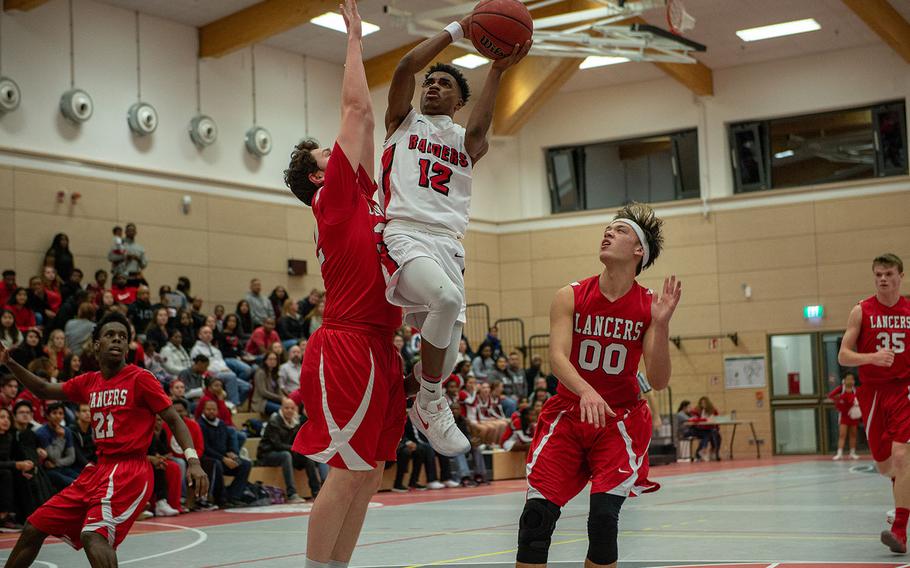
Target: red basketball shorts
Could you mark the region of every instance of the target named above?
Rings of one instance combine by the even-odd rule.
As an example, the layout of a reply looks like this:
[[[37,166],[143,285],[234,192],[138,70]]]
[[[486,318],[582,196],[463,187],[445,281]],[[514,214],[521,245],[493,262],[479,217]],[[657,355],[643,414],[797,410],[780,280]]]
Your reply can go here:
[[[874,460],[878,462],[886,461],[892,454],[892,443],[910,444],[910,379],[876,384],[865,383],[857,391],[869,446]]]
[[[301,392],[308,421],[300,429],[292,449],[314,460],[338,468],[353,470],[369,470],[375,468],[379,461],[395,461],[397,447],[403,433],[406,417],[406,406],[401,359],[390,338],[345,330],[327,329],[324,325],[311,337],[306,349],[301,374]]]
[[[96,465],[89,464],[72,484],[57,494],[40,507],[28,518],[28,522],[44,533],[60,538],[78,550],[82,547],[81,534],[85,532],[95,532],[105,537],[115,549],[119,546],[146,505],[154,489],[153,470],[145,455],[120,461],[103,461]]]
[[[629,409],[614,409],[618,416],[600,428],[581,422],[577,403],[556,395],[546,402],[539,418],[527,460],[528,499],[544,498],[561,507],[573,498],[591,481],[593,493],[607,493],[624,497],[634,496],[658,490],[660,485],[647,479],[649,471],[648,452],[652,429],[650,410],[644,400]]]

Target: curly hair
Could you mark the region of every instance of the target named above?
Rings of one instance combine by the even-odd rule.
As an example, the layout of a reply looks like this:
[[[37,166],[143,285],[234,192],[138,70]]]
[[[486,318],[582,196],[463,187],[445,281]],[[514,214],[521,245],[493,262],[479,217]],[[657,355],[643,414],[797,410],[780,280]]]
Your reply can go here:
[[[122,325],[127,329],[128,341],[132,340],[131,324],[130,323],[126,316],[116,311],[111,311],[104,315],[102,319],[96,324],[93,330],[92,337],[94,341],[98,341],[100,339],[102,330],[108,323],[118,323]]]
[[[312,151],[318,149],[320,146],[317,140],[312,138],[307,138],[297,144],[291,155],[289,167],[284,172],[284,180],[286,185],[298,199],[308,206],[312,204],[313,197],[320,187],[311,181],[309,176],[319,170],[318,165]]]
[[[647,205],[636,202],[632,202],[619,209],[613,219],[630,219],[640,226],[645,235],[649,249],[649,258],[647,264],[639,263],[636,270],[636,274],[640,274],[642,270],[647,268],[654,264],[662,249],[664,239],[662,233],[663,220],[657,217],[653,209]]]
[[[462,104],[466,104],[470,96],[470,88],[466,79],[459,69],[455,66],[440,62],[438,62],[431,67],[429,69],[425,75],[425,79],[429,78],[432,73],[439,72],[443,72],[452,76],[459,88],[461,94]]]

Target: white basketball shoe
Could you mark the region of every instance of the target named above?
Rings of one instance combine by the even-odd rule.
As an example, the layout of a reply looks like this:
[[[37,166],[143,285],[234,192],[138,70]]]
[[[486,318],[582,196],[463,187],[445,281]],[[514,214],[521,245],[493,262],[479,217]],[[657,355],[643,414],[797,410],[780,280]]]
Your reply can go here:
[[[425,436],[435,451],[443,456],[452,457],[463,454],[470,450],[470,442],[457,426],[452,411],[444,397],[430,402],[426,407],[422,407],[418,398],[409,410],[409,417],[414,428]]]

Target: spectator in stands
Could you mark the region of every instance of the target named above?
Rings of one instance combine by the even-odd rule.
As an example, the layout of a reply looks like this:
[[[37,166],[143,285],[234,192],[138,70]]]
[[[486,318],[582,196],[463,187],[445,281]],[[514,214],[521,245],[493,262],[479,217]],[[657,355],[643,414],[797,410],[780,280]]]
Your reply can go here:
[[[180,398],[172,399],[176,411],[181,416],[189,431],[193,441],[194,447],[201,457],[204,453],[204,441],[202,432],[200,427],[189,411],[189,403],[184,399]],[[181,474],[179,479],[183,480],[186,476],[186,459],[182,449],[179,444],[174,440],[173,435],[165,422],[163,427],[167,435],[168,444],[171,451],[169,458],[179,466]],[[201,510],[210,510],[215,508],[204,499],[197,499],[192,510],[196,511]]]
[[[67,235],[63,233],[59,233],[54,236],[52,243],[45,256],[44,265],[54,267],[57,274],[64,281],[68,281],[74,269],[74,258],[69,249],[69,240]]]
[[[0,305],[7,305],[10,299],[19,288],[16,282],[16,271],[9,269],[7,269],[2,272],[2,281],[0,281]]]
[[[689,400],[683,400],[679,405],[675,418],[676,422],[676,429],[678,440],[697,437],[696,429],[691,425],[690,421],[693,415],[694,408]]]
[[[531,398],[531,403],[538,402],[545,403],[550,397],[551,395],[548,390],[544,387],[537,386],[534,391]]]
[[[493,377],[492,373],[489,382],[494,410],[499,412],[499,417],[507,420],[518,409],[518,398],[513,395],[507,395],[505,391],[506,385],[501,379]],[[499,360],[505,361],[505,358],[500,357]],[[506,375],[503,375],[504,378],[510,378]],[[501,371],[496,374],[501,374]]]
[[[478,385],[477,398],[478,402],[477,407],[477,419],[480,424],[485,427],[486,436],[485,441],[488,445],[498,445],[501,439],[507,425],[507,420],[504,418],[502,408],[499,402],[499,398],[493,394],[493,383],[481,383]],[[497,384],[497,390],[501,389],[501,384]]]
[[[323,298],[324,294],[317,289],[313,288],[309,293],[307,297],[302,299],[298,303],[298,312],[301,317],[306,317],[309,313]]]
[[[325,306],[324,300],[321,300],[307,315],[304,319],[304,335],[308,340],[312,335],[322,324]]]
[[[168,343],[164,345],[160,352],[164,368],[170,375],[179,376],[182,371],[191,367],[192,361],[187,351],[182,344],[182,335],[180,331],[175,329],[171,332]]]
[[[483,345],[489,345],[492,350],[491,355],[494,359],[502,354],[502,345],[498,333],[498,327],[494,325],[489,328],[488,334],[480,346],[479,351],[482,351]]]
[[[192,319],[193,328],[197,330],[206,324],[207,316],[201,311],[205,300],[200,296],[195,296],[192,300],[189,312]]]
[[[80,356],[74,353],[70,353],[64,357],[63,366],[57,378],[58,382],[64,382],[79,375],[81,370],[81,361]]]
[[[269,302],[271,306],[271,310],[270,314],[277,320],[281,317],[283,312],[284,302],[289,298],[286,289],[281,285],[275,287],[268,297]]]
[[[233,450],[232,437],[227,425],[218,416],[218,406],[214,400],[206,400],[203,406],[202,415],[197,421],[201,427],[204,443],[204,456],[213,462],[216,475],[212,476],[215,481],[212,488],[216,504],[223,506],[228,504],[233,505],[242,503],[241,497],[246,485],[252,465],[250,461],[242,458]],[[227,488],[223,488],[223,482],[218,483],[219,474],[231,476],[235,479]]]
[[[192,401],[200,399],[203,395],[206,384],[206,379],[209,367],[210,360],[206,355],[199,353],[194,356],[190,367],[181,371],[177,376],[177,381],[181,382],[184,386],[184,397]],[[175,381],[173,381],[169,384],[172,385]]]
[[[293,345],[298,343],[300,339],[305,338],[304,326],[305,327],[303,318],[299,316],[297,303],[290,299],[285,299],[280,317],[277,321],[277,332],[285,347],[289,348]]]
[[[10,356],[21,365],[26,367],[37,359],[44,357],[43,347],[41,344],[42,337],[40,332],[35,328],[25,330],[24,337],[24,341],[15,349],[11,352]]]
[[[287,359],[287,354],[284,348],[283,343],[279,341],[274,341],[270,346],[269,351],[276,354],[279,360],[279,366],[284,363]]]
[[[159,349],[163,348],[168,342],[171,331],[169,324],[169,313],[167,308],[162,306],[155,309],[153,320],[150,321],[145,331],[146,340],[157,343]]]
[[[715,461],[720,461],[720,449],[721,439],[718,425],[699,424],[709,420],[720,414],[711,401],[706,395],[699,399],[691,420],[699,434],[700,442],[696,454],[699,459],[708,461],[709,457],[702,454],[703,450],[710,446],[710,452],[713,456]]]
[[[154,341],[146,340],[143,344],[143,350],[145,354],[145,363],[144,367],[155,376],[164,387],[175,377],[166,370],[163,365],[163,359],[159,352],[158,344]]]
[[[92,302],[97,306],[101,305],[102,296],[106,288],[108,277],[108,273],[102,269],[98,269],[94,275],[94,282],[87,285],[86,290],[88,292]]]
[[[24,505],[24,515],[29,515],[54,494],[54,489],[47,477],[44,469],[37,465],[48,456],[46,451],[39,447],[38,439],[33,429],[33,413],[31,401],[21,400],[14,403],[13,414],[14,439],[13,460],[31,462],[35,467],[28,471],[32,476],[26,479],[26,490],[22,496]]]
[[[64,332],[66,347],[73,353],[81,355],[87,344],[91,338],[95,323],[96,309],[95,305],[89,302],[85,302],[79,306],[78,312],[76,318],[66,323]]]
[[[101,301],[98,307],[98,312],[97,316],[99,321],[109,312],[115,309],[116,303],[113,294],[109,289],[102,292]]]
[[[508,451],[523,452],[527,452],[532,441],[537,420],[537,415],[532,406],[526,406],[510,415],[509,422],[500,444],[504,450]]]
[[[75,459],[74,466],[81,471],[87,464],[96,462],[96,446],[92,431],[92,416],[91,407],[87,404],[79,404],[75,423],[69,427],[72,435],[73,445],[75,453]]]
[[[25,479],[23,474],[34,469],[34,463],[26,460],[16,461],[14,457],[15,447],[15,434],[12,428],[12,412],[5,407],[0,409],[0,527],[4,532],[19,531],[23,528],[20,522],[25,522],[23,511],[17,494],[23,489]]]
[[[54,315],[48,317],[52,319],[47,321],[44,324],[48,326],[53,326],[53,321],[62,304],[62,294],[60,290],[60,282],[57,276],[54,266],[45,266],[42,272],[41,279],[44,289],[44,295],[48,306]]]
[[[269,352],[264,356],[261,367],[255,371],[252,401],[252,409],[264,417],[268,417],[279,409],[283,397],[279,388],[278,379],[279,357],[273,352]]]
[[[294,344],[288,351],[289,357],[287,361],[280,366],[278,376],[279,387],[282,395],[287,396],[292,392],[300,388],[300,376],[302,369],[302,362],[305,345],[302,347]]]
[[[317,496],[321,487],[320,481],[314,463],[305,456],[292,451],[292,446],[301,425],[296,403],[290,399],[286,398],[281,401],[280,409],[270,416],[264,428],[263,436],[257,449],[257,461],[266,466],[280,466],[284,478],[288,503],[300,503],[305,501],[297,493],[294,476],[294,470],[305,470],[313,499]]]
[[[233,372],[226,362],[221,351],[213,343],[213,330],[207,326],[203,326],[199,331],[197,340],[190,351],[190,356],[194,358],[199,355],[205,355],[208,360],[208,372],[222,379],[228,398],[235,406],[239,406],[246,398],[252,387],[248,381],[240,378]]]
[[[47,456],[42,465],[55,488],[59,491],[69,486],[79,476],[79,470],[73,467],[76,457],[73,445],[72,432],[65,427],[64,422],[65,417],[64,406],[63,402],[55,402],[48,405],[47,410],[47,422],[36,431],[39,445],[46,452]]]
[[[52,373],[52,378],[57,378],[64,365],[64,358],[70,354],[65,345],[65,333],[61,330],[57,329],[50,332],[47,342],[44,348],[44,352],[52,364],[54,369],[54,373]]]
[[[472,363],[472,372],[479,382],[487,382],[489,373],[495,369],[495,359],[493,359],[493,349],[491,345],[487,344],[483,344],[480,349],[478,354],[474,359]]]
[[[154,495],[153,499],[155,503],[154,513],[156,517],[169,517],[178,515],[182,510],[180,501],[182,493],[183,482],[179,465],[170,459],[171,449],[166,432],[163,427],[164,423],[160,416],[156,416],[152,439],[147,452],[147,458],[152,466],[154,474]]]
[[[187,389],[185,384],[180,378],[175,378],[168,383],[167,390],[169,397],[172,401],[182,400],[187,403],[187,408],[189,408],[191,404],[186,395],[187,393]]]
[[[113,277],[112,285],[110,291],[115,303],[123,304],[128,306],[133,303],[136,299],[138,291],[138,286],[128,284],[126,275],[121,273],[116,273]]]
[[[245,348],[246,352],[255,357],[261,357],[270,350],[271,345],[276,342],[280,342],[280,338],[275,330],[275,320],[271,317],[266,317],[261,326],[256,328],[250,337]]]
[[[80,289],[69,296],[64,296],[64,300],[57,314],[54,322],[53,329],[65,329],[65,324],[77,316],[79,306],[83,303],[90,301],[89,294],[85,291]]]
[[[114,226],[112,229],[113,238],[112,239],[112,243],[109,255],[112,253],[121,257],[126,253],[123,244],[124,238],[123,228],[120,226]],[[125,258],[117,261],[111,261],[112,266],[122,265],[125,261]]]
[[[15,290],[8,301],[7,308],[13,315],[18,329],[23,332],[36,326],[37,322],[35,313],[29,305],[29,291],[20,287]]]
[[[510,377],[513,390],[511,394],[515,396],[517,400],[528,397],[532,389],[527,386],[525,369],[522,366],[523,362],[521,354],[516,351],[509,352],[506,374]]]
[[[223,382],[218,377],[206,376],[205,387],[202,396],[196,406],[194,413],[197,418],[201,416],[206,401],[211,400],[215,401],[217,408],[217,416],[228,426],[232,439],[232,448],[235,453],[240,453],[247,438],[247,434],[244,430],[240,429],[234,424],[232,412],[229,406],[224,388]]]
[[[410,489],[417,490],[427,490],[426,486],[419,483],[419,479],[421,467],[427,463],[426,454],[430,448],[429,444],[418,441],[412,425],[407,421],[402,439],[399,444],[397,452],[397,466],[392,491],[402,493],[406,492]],[[410,476],[408,486],[403,486],[404,475],[408,472],[408,462],[410,462]]]
[[[111,272],[114,274],[122,274],[126,276],[128,280],[135,281],[137,286],[142,277],[142,271],[148,266],[148,262],[144,247],[136,241],[137,228],[133,222],[126,225],[124,238],[120,249],[116,249],[116,244],[113,245],[108,254],[108,259],[112,264]]]
[[[225,317],[226,311],[225,306],[221,304],[216,304],[213,310],[213,316],[215,319],[218,333],[223,327],[223,322]]]
[[[174,306],[178,309],[188,309],[194,299],[191,293],[191,282],[187,276],[179,276],[177,282],[175,294],[180,298],[179,305]]]
[[[4,308],[0,313],[0,343],[6,349],[11,350],[20,344],[23,339],[23,335],[16,324],[16,317],[14,313],[8,309]]]
[[[159,287],[159,301],[152,305],[152,310],[157,313],[157,310],[164,307],[167,311],[169,319],[176,317],[177,309],[171,304],[174,304],[174,293],[169,285],[163,285]]]
[[[150,302],[150,290],[148,286],[144,285],[140,285],[136,290],[136,300],[130,304],[128,310],[128,317],[137,330],[141,330],[144,337],[146,328],[147,329],[155,316],[155,313]]]
[[[12,412],[13,406],[19,394],[17,379],[12,375],[4,375],[0,380],[0,408],[4,408]]]
[[[238,333],[242,338],[247,339],[249,338],[256,326],[253,321],[251,313],[251,308],[249,302],[245,300],[242,300],[238,302],[235,313],[239,319]]]
[[[503,404],[507,416],[511,416],[511,413],[516,410],[510,406],[513,404],[517,405],[518,398],[515,394],[515,390],[511,374],[508,371],[508,361],[506,357],[501,356],[495,359],[495,368],[488,374],[488,382],[498,381],[502,386],[502,393],[506,400]]]
[[[196,341],[197,334],[193,324],[193,319],[191,313],[185,309],[179,309],[177,315],[176,322],[173,328],[181,332],[182,338],[182,346],[188,351],[192,349]]]
[[[456,370],[461,362],[467,362],[469,365],[472,361],[472,357],[468,354],[468,343],[466,339],[462,338],[459,343],[458,353],[455,364]]]
[[[69,278],[65,279],[61,287],[61,291],[64,301],[73,296],[75,293],[83,290],[81,283],[84,277],[83,271],[78,268],[74,268],[70,274]]]
[[[255,359],[255,357],[245,352],[244,345],[239,328],[240,320],[236,314],[229,314],[225,316],[222,330],[219,336],[217,345],[223,354],[225,361],[229,368],[237,374],[240,378],[249,382],[252,377],[252,368],[250,365]]]
[[[274,318],[274,311],[268,298],[261,295],[262,284],[260,279],[255,278],[250,281],[250,287],[249,291],[244,298],[249,306],[253,327],[262,325],[266,318],[270,317]]]

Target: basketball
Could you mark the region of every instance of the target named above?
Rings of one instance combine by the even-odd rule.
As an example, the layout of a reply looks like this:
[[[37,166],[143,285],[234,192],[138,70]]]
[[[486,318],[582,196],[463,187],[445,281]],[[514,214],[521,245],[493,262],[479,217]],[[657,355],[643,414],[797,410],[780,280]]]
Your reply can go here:
[[[510,56],[516,44],[522,45],[531,38],[533,30],[533,20],[526,6],[517,0],[484,0],[477,5],[473,11],[471,20],[470,33],[473,44],[480,54],[488,58],[496,60]]]

